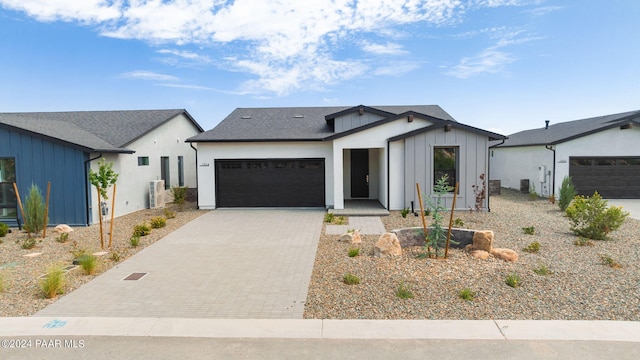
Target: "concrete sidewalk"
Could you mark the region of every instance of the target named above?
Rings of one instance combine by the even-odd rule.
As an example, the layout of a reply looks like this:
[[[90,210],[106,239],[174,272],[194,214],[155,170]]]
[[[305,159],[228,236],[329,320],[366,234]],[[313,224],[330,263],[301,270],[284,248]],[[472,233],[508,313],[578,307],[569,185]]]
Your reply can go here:
[[[302,318],[317,247],[321,232],[324,212],[320,210],[215,210],[201,216],[177,230],[37,313],[35,316],[63,316],[161,318],[184,318],[289,319]],[[139,280],[123,280],[133,273],[145,273]]]

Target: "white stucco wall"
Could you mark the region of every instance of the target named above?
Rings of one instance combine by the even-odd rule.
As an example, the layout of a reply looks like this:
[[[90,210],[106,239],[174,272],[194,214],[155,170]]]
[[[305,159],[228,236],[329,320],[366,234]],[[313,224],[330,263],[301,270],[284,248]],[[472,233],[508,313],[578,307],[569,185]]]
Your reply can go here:
[[[215,159],[262,159],[295,158],[320,158],[325,159],[325,194],[327,206],[332,206],[334,195],[333,191],[334,175],[333,171],[334,165],[331,143],[315,141],[311,142],[259,142],[237,143],[198,143],[198,204],[201,209],[216,209],[215,188]]]
[[[149,207],[149,181],[161,178],[160,157],[165,156],[169,157],[170,165],[170,186],[178,186],[178,156],[183,156],[184,166],[184,185],[191,188],[196,188],[196,168],[195,163],[196,151],[183,141],[199,133],[198,129],[184,115],[180,115],[150,132],[141,138],[126,146],[127,148],[136,151],[132,154],[102,154],[107,162],[114,162],[113,169],[118,175],[115,210],[115,216],[122,216]],[[99,207],[97,201],[97,192],[92,185],[91,204],[92,223],[98,223]],[[149,166],[138,166],[138,157],[149,157]],[[92,171],[98,171],[98,159],[90,162]],[[92,159],[99,154],[91,154]],[[107,192],[111,196],[112,188]],[[111,197],[108,201],[111,209]],[[172,200],[167,195],[165,199]]]
[[[545,196],[549,196],[552,185],[552,180],[548,173],[553,170],[553,152],[541,145],[536,146],[497,148],[490,149],[490,180],[501,180],[502,187],[520,190],[520,179],[529,179],[530,184],[534,184],[536,193]],[[538,167],[545,166],[546,175],[543,182],[540,181],[540,171]]]

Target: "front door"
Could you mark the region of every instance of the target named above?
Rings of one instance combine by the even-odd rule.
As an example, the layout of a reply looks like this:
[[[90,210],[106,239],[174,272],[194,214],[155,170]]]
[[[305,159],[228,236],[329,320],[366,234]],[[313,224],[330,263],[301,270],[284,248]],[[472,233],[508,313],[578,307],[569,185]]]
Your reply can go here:
[[[369,153],[368,149],[351,149],[351,198],[369,198]]]

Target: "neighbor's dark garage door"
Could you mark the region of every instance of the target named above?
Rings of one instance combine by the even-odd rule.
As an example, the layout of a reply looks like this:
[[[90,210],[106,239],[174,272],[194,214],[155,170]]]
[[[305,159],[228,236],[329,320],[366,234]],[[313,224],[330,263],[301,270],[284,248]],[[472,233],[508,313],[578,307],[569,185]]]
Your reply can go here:
[[[627,198],[640,198],[640,157],[618,157],[614,158],[606,157],[571,157],[569,172],[578,193],[587,196],[591,196],[596,190],[604,198],[618,199]]]
[[[325,207],[325,168],[324,159],[252,159],[250,160],[216,160],[216,189],[217,207]]]

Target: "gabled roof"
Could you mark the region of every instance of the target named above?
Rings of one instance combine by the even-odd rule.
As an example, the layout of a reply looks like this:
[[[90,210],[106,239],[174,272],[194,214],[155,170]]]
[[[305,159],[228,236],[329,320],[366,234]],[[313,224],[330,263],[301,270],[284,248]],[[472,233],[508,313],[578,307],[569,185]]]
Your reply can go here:
[[[565,122],[555,124],[551,124],[548,128],[544,126],[541,128],[526,130],[508,136],[508,140],[496,147],[511,147],[541,145],[554,145],[592,134],[609,129],[626,125],[633,123],[640,125],[640,110],[633,111]]]
[[[77,146],[91,152],[107,152],[132,153],[133,151],[125,147],[159,126],[181,114],[185,115],[199,131],[203,131],[199,124],[183,109],[172,109],[170,110],[147,110],[52,112],[18,113],[0,113],[0,124],[21,131]]]
[[[337,134],[333,131],[332,121],[337,117],[355,112],[362,108],[366,111],[386,117],[382,120],[358,128],[354,131],[360,131],[372,126],[380,125],[382,121],[391,121],[398,118],[402,114],[412,111],[422,114],[427,117],[456,122],[452,117],[437,105],[399,106],[379,106],[369,107],[361,105],[354,107],[296,107],[274,108],[237,108],[213,129],[189,138],[187,142],[253,142],[276,141],[318,141],[329,140]]]

